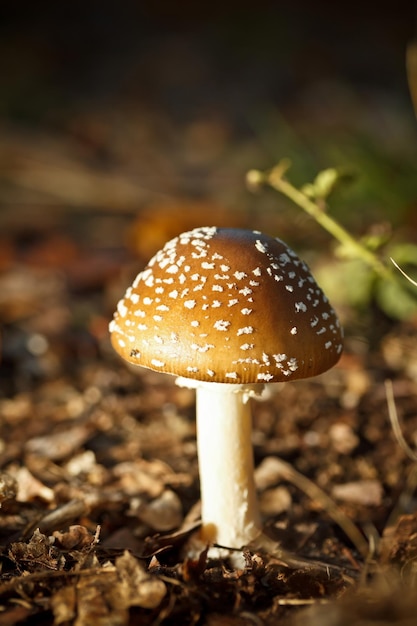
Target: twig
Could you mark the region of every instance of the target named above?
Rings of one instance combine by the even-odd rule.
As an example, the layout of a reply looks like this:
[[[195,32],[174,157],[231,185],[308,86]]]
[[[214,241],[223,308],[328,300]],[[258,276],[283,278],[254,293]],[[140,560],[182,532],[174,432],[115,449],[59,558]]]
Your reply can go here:
[[[290,481],[300,489],[305,492],[310,499],[318,501],[327,513],[341,528],[354,545],[363,558],[366,559],[369,553],[369,546],[367,541],[354,523],[350,519],[335,503],[328,495],[313,482],[295,470],[292,466],[281,459],[277,458],[280,466],[281,472],[285,479]]]
[[[417,282],[410,277],[396,262],[393,258],[390,257],[390,259],[393,264],[401,273],[411,284],[417,287]]]
[[[96,576],[107,575],[110,573],[114,574],[116,570],[113,566],[111,567],[99,567],[76,571],[56,570],[49,570],[31,573],[27,573],[12,578],[12,579],[0,584],[0,597],[2,597],[13,592],[18,588],[37,582],[42,582],[53,579],[62,578],[79,578],[93,575]]]
[[[399,421],[398,414],[396,408],[395,399],[393,391],[392,380],[386,380],[385,383],[386,398],[387,398],[388,413],[392,429],[399,445],[411,460],[415,462],[417,461],[417,455],[410,447],[405,440]]]
[[[385,380],[385,387],[389,418],[393,432],[398,443],[405,453],[413,462],[417,461],[417,455],[410,447],[405,440],[402,431],[398,416],[393,389],[392,380]],[[412,465],[409,473],[407,477],[405,486],[397,501],[396,505],[393,509],[385,526],[388,528],[394,525],[401,514],[408,510],[412,497],[417,485],[417,465]]]

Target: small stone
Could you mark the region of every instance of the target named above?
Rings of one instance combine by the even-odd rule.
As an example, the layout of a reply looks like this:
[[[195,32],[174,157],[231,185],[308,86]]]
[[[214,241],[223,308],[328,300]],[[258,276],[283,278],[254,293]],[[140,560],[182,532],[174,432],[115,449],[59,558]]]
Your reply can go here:
[[[378,506],[382,504],[383,490],[381,483],[377,480],[362,480],[336,485],[332,488],[332,496],[337,499],[346,502],[366,506]]]

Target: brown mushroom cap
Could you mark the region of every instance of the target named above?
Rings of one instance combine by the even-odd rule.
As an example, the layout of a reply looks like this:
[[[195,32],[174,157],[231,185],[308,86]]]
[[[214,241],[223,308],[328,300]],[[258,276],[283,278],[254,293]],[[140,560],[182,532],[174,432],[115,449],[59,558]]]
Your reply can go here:
[[[120,302],[110,326],[112,344],[117,352],[130,363],[192,379],[224,383],[252,383],[277,382],[314,376],[327,370],[338,361],[343,348],[341,327],[333,309],[312,276],[306,264],[282,241],[255,231],[210,227],[202,227],[182,234],[169,242],[150,261],[147,266],[137,277]]]

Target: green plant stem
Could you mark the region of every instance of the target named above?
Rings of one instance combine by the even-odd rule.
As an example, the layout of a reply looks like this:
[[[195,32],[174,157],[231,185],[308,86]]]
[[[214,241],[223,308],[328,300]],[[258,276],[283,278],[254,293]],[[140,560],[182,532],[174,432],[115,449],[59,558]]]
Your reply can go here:
[[[282,193],[296,204],[312,217],[326,230],[348,250],[373,268],[376,273],[386,280],[392,280],[392,273],[379,259],[374,253],[366,248],[357,241],[337,222],[325,212],[324,212],[320,206],[291,184],[282,176],[283,172],[283,167],[279,165],[268,173],[261,175],[264,181],[274,189]]]

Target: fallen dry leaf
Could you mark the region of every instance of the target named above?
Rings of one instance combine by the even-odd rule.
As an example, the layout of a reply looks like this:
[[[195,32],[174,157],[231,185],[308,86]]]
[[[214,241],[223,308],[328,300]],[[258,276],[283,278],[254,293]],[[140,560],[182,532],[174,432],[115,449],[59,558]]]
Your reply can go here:
[[[119,592],[123,598],[124,603],[126,607],[137,606],[148,609],[157,608],[166,594],[166,587],[163,581],[151,574],[147,573],[142,564],[128,552],[126,552],[114,562],[120,582],[119,587]]]

